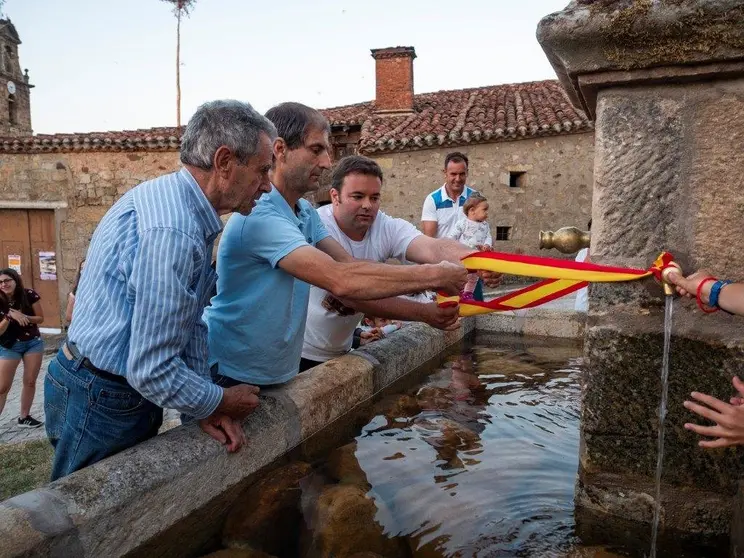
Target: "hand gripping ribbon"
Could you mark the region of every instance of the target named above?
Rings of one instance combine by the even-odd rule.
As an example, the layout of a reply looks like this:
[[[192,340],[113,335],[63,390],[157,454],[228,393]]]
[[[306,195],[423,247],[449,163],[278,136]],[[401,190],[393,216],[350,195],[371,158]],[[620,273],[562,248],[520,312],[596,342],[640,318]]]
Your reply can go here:
[[[578,262],[553,258],[520,255],[488,251],[472,253],[461,260],[463,264],[470,272],[482,270],[512,275],[545,278],[526,287],[510,292],[488,301],[461,301],[459,296],[452,296],[438,293],[437,301],[440,306],[460,303],[460,316],[469,316],[494,312],[533,308],[571,293],[585,287],[591,282],[617,282],[641,279],[652,275],[661,282],[661,272],[672,262],[672,255],[663,251],[650,267],[646,270],[608,266],[585,262]]]

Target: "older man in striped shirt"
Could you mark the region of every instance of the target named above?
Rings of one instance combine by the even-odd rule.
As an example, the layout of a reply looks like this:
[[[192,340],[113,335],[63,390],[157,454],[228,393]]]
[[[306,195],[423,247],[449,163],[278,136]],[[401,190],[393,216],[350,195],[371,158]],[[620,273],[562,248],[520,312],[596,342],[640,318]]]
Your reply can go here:
[[[269,178],[276,127],[248,104],[236,101],[213,101],[200,107],[187,125],[181,147],[182,170],[141,184],[124,195],[103,217],[91,241],[67,340],[50,366],[45,383],[46,432],[55,450],[52,479],[59,478],[156,435],[162,422],[162,407],[172,408],[198,419],[203,430],[227,446],[228,451],[236,451],[246,441],[240,421],[258,406],[257,388],[245,385],[223,388],[212,383],[208,367],[206,327],[200,318],[217,279],[210,266],[213,242],[223,227],[219,216],[233,211],[248,215],[259,195],[270,190]]]

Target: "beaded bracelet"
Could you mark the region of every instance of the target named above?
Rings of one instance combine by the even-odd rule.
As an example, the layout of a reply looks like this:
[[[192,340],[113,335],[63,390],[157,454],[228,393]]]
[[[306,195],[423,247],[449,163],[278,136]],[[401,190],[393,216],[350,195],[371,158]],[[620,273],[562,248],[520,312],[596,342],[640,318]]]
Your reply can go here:
[[[718,303],[721,289],[725,286],[733,282],[729,280],[717,280],[713,285],[710,292],[708,306],[716,308],[720,308]]]
[[[718,311],[718,307],[712,307],[711,309],[707,309],[705,304],[701,301],[701,294],[703,286],[708,282],[713,281],[719,281],[714,277],[710,276],[703,279],[699,284],[697,288],[696,297],[697,305],[703,312],[708,313],[712,313]]]

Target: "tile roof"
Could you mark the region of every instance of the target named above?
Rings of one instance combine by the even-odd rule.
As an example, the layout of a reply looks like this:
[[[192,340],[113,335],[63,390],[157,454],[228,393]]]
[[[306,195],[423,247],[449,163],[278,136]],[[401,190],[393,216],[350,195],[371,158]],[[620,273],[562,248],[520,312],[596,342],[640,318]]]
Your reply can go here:
[[[434,92],[414,95],[414,112],[406,114],[383,114],[374,112],[374,101],[320,110],[334,127],[361,127],[359,151],[367,154],[445,146],[452,146],[591,131],[594,125],[583,113],[572,106],[558,80],[543,81]],[[127,131],[42,135],[0,138],[0,153],[30,153],[96,151],[163,151],[178,150],[180,143],[180,134],[176,127]]]
[[[32,136],[0,138],[0,153],[35,153],[58,152],[101,151],[161,151],[178,150],[180,145],[180,133],[176,127],[170,128],[166,127],[127,131],[56,134],[49,135],[41,134]]]
[[[419,94],[414,96],[414,112],[407,114],[375,114],[373,102],[326,109],[321,111],[334,126],[351,126],[361,124],[360,153],[374,153],[442,146],[451,146],[590,131],[594,126],[584,113],[573,107],[560,83],[555,80],[541,81]]]
[[[374,102],[370,101],[361,103],[324,109],[319,110],[328,120],[332,126],[350,126],[361,125],[367,120],[374,110]]]

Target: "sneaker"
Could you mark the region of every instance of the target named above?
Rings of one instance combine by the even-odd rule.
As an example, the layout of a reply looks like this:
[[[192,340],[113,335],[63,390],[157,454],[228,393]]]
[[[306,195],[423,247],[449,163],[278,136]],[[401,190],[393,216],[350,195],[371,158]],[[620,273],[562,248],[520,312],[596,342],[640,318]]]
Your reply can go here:
[[[43,422],[37,420],[29,415],[22,419],[19,417],[17,421],[19,427],[24,428],[38,428],[42,426]]]

